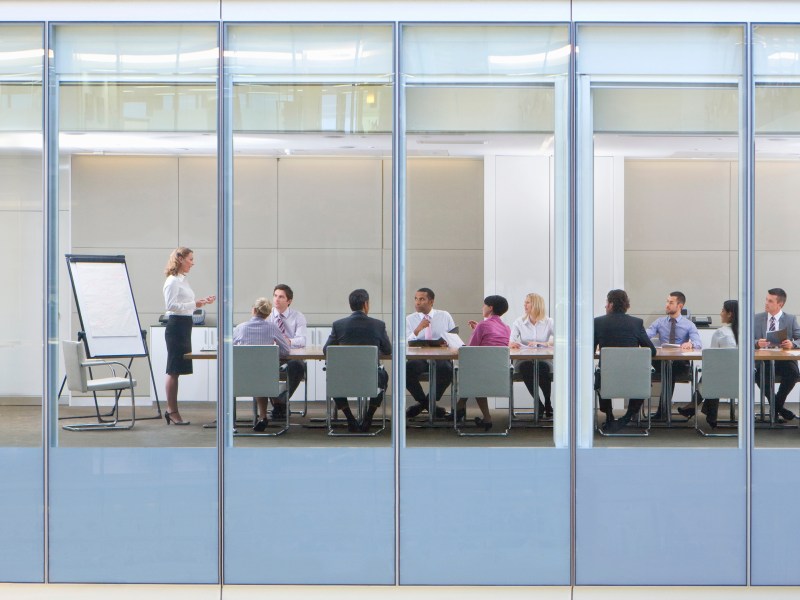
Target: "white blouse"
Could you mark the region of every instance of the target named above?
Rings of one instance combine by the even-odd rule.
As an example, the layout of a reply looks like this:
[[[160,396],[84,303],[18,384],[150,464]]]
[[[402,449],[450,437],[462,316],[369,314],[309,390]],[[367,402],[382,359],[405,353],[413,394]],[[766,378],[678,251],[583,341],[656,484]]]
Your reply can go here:
[[[184,274],[172,275],[167,277],[163,287],[163,291],[165,302],[167,315],[192,315],[196,307],[195,295],[188,283]]]
[[[710,345],[711,348],[734,348],[737,346],[733,331],[729,324],[725,324],[714,332]]]
[[[546,317],[540,320],[535,324],[531,323],[527,316],[523,316],[514,321],[512,326],[511,341],[526,345],[535,342],[541,344],[552,344],[554,335],[553,322],[552,318]]]

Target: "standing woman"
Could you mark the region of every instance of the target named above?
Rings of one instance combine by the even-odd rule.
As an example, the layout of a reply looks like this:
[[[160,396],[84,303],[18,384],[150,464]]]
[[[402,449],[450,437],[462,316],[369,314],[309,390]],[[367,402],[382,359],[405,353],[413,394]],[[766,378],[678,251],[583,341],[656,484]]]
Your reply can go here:
[[[511,339],[509,343],[510,348],[517,349],[524,347],[534,348],[543,347],[552,347],[554,338],[553,320],[547,316],[545,302],[541,295],[534,293],[530,293],[525,296],[524,307],[524,315],[516,320],[512,326]],[[541,389],[545,400],[544,407],[539,399],[539,413],[548,418],[554,416],[551,401],[551,383],[552,361],[539,361],[538,380],[535,386],[533,381],[534,365],[534,360],[516,360],[514,367],[516,372],[521,373],[523,381],[533,398],[538,398],[537,386]]]
[[[214,302],[215,295],[196,300],[194,293],[186,280],[186,276],[194,265],[193,251],[186,247],[179,247],[172,251],[165,269],[166,280],[163,287],[166,308],[167,322],[165,335],[168,354],[166,370],[166,386],[167,406],[165,417],[167,424],[188,425],[189,421],[183,421],[178,410],[177,400],[178,392],[178,379],[180,375],[193,373],[191,360],[184,358],[185,354],[191,352],[192,315],[195,309]]]

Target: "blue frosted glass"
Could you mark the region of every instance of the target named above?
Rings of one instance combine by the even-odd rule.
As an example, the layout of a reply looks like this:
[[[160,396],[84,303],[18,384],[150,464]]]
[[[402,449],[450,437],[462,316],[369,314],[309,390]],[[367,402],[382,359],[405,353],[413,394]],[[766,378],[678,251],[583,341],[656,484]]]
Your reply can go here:
[[[0,449],[0,479],[3,483],[0,487],[0,582],[42,582],[44,575],[44,558],[43,453],[41,448],[15,448],[5,447]]]

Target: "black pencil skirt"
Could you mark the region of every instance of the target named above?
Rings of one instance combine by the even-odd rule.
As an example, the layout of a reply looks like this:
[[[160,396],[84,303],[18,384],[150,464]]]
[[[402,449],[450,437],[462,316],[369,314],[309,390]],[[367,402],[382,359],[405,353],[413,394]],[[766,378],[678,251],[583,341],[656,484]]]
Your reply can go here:
[[[173,375],[193,374],[193,366],[191,360],[184,358],[184,354],[192,352],[191,341],[192,317],[183,315],[170,315],[167,322],[165,334],[167,350],[168,354],[167,358],[166,373]]]

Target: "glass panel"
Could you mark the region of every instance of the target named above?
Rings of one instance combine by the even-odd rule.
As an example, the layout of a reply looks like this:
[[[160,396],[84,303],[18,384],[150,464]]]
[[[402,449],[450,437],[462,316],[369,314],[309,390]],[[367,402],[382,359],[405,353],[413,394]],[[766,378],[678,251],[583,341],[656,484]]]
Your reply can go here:
[[[43,499],[42,470],[43,294],[42,289],[43,237],[42,166],[43,31],[41,25],[2,25],[0,29],[0,179],[3,183],[0,193],[0,273],[6,291],[0,300],[0,431],[0,473],[3,483],[0,499],[0,556],[0,581],[37,582],[43,579]]]
[[[736,27],[651,26],[579,26],[579,166],[578,255],[580,355],[578,400],[580,404],[577,502],[577,583],[649,585],[744,583],[745,453],[739,447],[739,403],[738,302],[740,286],[739,241],[739,133],[742,107],[740,73],[743,31]],[[648,516],[629,532],[638,541],[607,548],[608,523],[630,519],[630,496],[644,490],[648,498]],[[705,514],[702,529],[680,517],[689,497],[689,505],[714,503],[714,515]],[[623,472],[637,473],[614,487],[601,483]],[[704,557],[724,554],[733,560],[710,564]],[[715,453],[695,451],[697,447],[722,449]]]
[[[568,43],[568,29],[563,26],[409,26],[404,28],[402,46],[406,134],[405,179],[405,299],[407,349],[405,415],[406,427],[401,468],[401,517],[401,544],[402,584],[555,584],[569,581],[568,521],[569,455],[565,444],[568,419],[565,367],[558,354],[565,349],[566,298],[557,292],[566,274],[555,267],[567,232],[558,216],[567,199],[565,171]],[[505,518],[486,539],[484,533],[464,534],[464,519],[484,523],[492,519],[493,497],[512,480],[515,486],[507,495],[527,500],[505,505]],[[430,490],[436,489],[437,503],[452,509],[430,511]],[[539,520],[560,524],[552,533],[539,528]],[[444,567],[432,555],[458,556]],[[463,542],[475,536],[476,555]],[[531,523],[522,535],[512,523]],[[518,487],[530,471],[531,486]],[[530,515],[531,503],[544,509]],[[477,560],[487,568],[474,571]]]
[[[216,417],[217,369],[215,360],[186,360],[185,353],[216,347],[216,305],[207,305],[205,315],[191,315],[202,299],[216,294],[217,261],[216,108],[217,28],[209,25],[121,25],[54,26],[51,73],[53,144],[57,143],[58,201],[58,265],[59,349],[67,381],[51,437],[50,497],[51,501],[50,581],[214,583],[217,579],[217,534],[216,431],[202,427]],[[85,526],[86,507],[119,515],[115,528]],[[175,263],[166,264],[175,246],[192,248]],[[165,426],[183,419],[189,427]],[[173,316],[160,320],[167,308]],[[136,385],[131,394],[129,372]],[[163,561],[165,555],[184,558]]]
[[[392,27],[343,25],[229,26],[226,68],[230,66],[233,134],[233,384],[235,397],[228,402],[233,447],[226,451],[226,583],[389,584],[394,581],[394,495],[391,420],[391,391],[378,394],[392,370],[389,336],[392,313],[391,221],[392,217],[391,136],[393,94],[392,81]],[[359,373],[374,378],[370,394],[340,393],[328,404],[329,386],[337,381],[335,361],[324,352],[324,345],[381,345],[385,370],[378,371],[374,357],[361,369],[347,370],[347,382],[358,381]],[[358,506],[367,494],[371,499],[367,527],[351,528],[343,539],[339,519],[308,522],[308,498],[337,497],[339,506]],[[253,371],[236,367],[247,346],[278,344],[284,370],[267,373],[263,381],[253,381]],[[270,519],[271,536],[263,536],[242,504],[263,504],[282,519]],[[370,299],[365,306],[350,293],[363,288]],[[273,393],[254,393],[282,381]],[[291,539],[294,550],[287,554],[285,540]],[[368,324],[354,330],[360,319]],[[279,500],[273,490],[283,490]]]
[[[800,409],[797,383],[800,334],[794,315],[799,311],[800,288],[795,285],[795,279],[783,266],[794,265],[800,253],[800,246],[789,233],[797,211],[793,201],[800,178],[798,111],[796,100],[800,89],[800,26],[753,26],[755,94],[755,112],[754,285],[753,290],[755,315],[753,324],[756,343],[756,384],[754,396],[755,448],[753,455],[752,582],[759,585],[795,585],[800,581],[796,572],[788,567],[787,557],[796,556],[800,549],[797,537],[787,533],[779,511],[774,511],[774,498],[791,492],[797,486],[791,474],[797,463],[796,450],[800,445],[797,434],[797,415]],[[775,333],[770,333],[773,314],[776,318]],[[785,331],[787,339],[776,350],[782,336]]]

